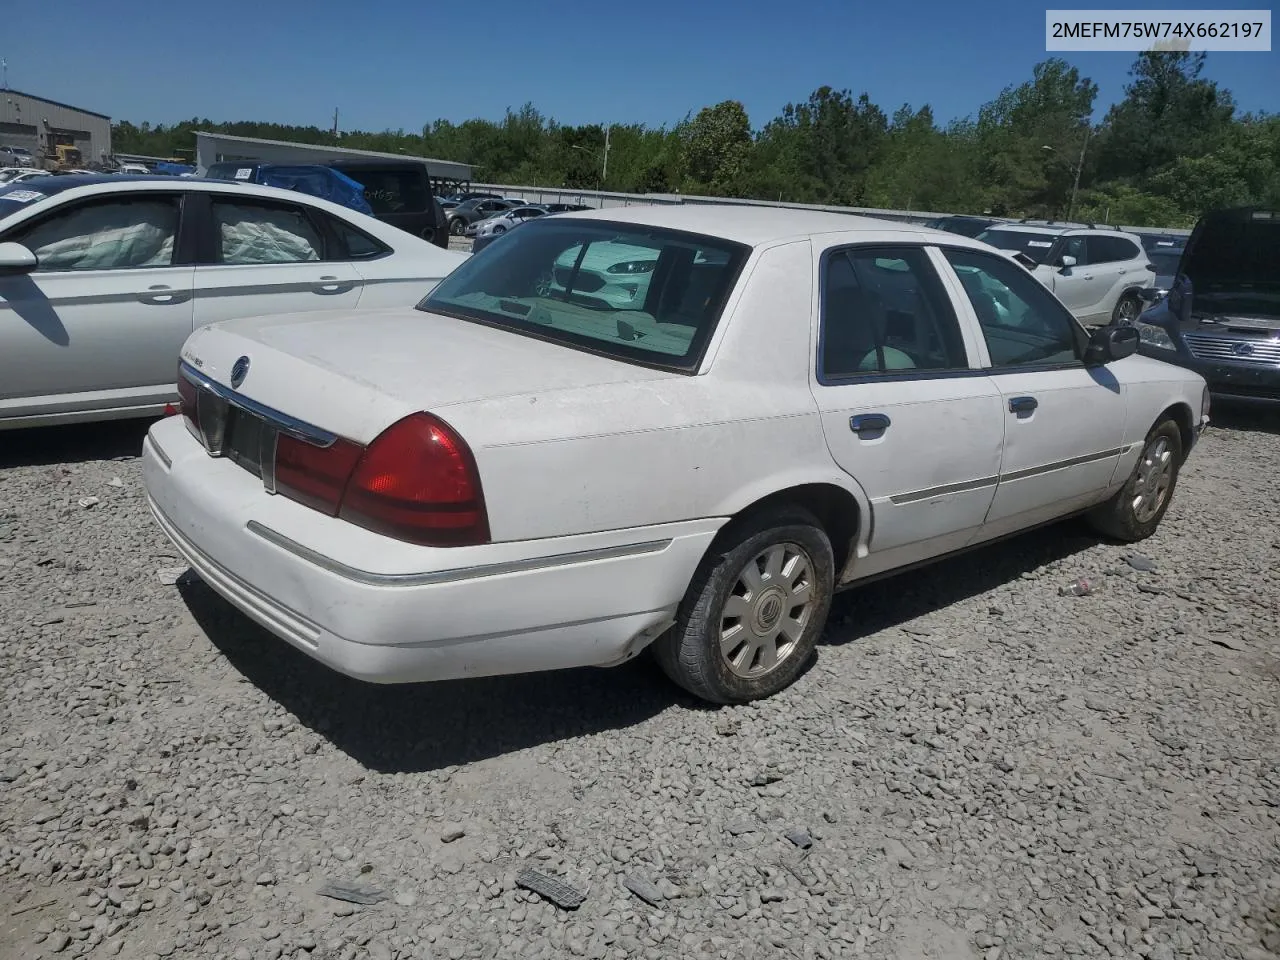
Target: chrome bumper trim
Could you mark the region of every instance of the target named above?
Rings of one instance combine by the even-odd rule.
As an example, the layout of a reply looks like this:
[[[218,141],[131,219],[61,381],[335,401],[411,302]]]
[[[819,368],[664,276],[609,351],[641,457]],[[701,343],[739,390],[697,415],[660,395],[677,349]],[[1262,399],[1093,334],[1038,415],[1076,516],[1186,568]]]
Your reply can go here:
[[[400,574],[387,574],[361,570],[327,557],[252,519],[245,525],[248,531],[266,541],[322,569],[349,580],[367,585],[395,587],[432,585],[542,570],[562,566],[658,553],[667,548],[673,542],[670,538],[518,560],[453,568],[431,572]]]

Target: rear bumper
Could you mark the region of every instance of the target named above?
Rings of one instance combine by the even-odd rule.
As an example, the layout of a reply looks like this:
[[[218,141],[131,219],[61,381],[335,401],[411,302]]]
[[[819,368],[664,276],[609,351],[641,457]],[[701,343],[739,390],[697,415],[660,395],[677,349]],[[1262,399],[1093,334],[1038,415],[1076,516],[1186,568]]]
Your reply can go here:
[[[698,521],[545,540],[445,549],[418,547],[389,540],[263,491],[260,481],[228,460],[209,457],[176,416],[153,425],[143,449],[144,476],[151,509],[162,530],[206,583],[256,622],[310,656],[351,677],[379,683],[412,682],[619,663],[629,659],[673,622],[676,607],[721,521]]]

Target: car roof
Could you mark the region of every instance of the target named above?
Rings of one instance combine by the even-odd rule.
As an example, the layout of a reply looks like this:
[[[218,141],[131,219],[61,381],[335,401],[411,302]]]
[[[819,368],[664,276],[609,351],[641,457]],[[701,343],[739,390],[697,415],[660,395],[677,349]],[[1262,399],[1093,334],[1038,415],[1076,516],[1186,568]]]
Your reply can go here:
[[[946,237],[949,243],[958,243],[968,238],[912,224],[828,211],[748,205],[718,204],[678,204],[674,205],[642,205],[567,212],[558,215],[557,219],[582,219],[608,221],[679,230],[706,235],[755,246],[807,235],[864,231],[899,231],[925,237]]]

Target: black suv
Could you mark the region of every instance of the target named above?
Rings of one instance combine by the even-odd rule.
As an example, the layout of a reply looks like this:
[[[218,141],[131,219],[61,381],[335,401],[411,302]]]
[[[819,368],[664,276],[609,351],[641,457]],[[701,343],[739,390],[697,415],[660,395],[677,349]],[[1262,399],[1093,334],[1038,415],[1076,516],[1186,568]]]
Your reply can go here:
[[[448,248],[448,222],[438,201],[433,195],[426,165],[410,160],[372,159],[344,159],[323,164],[362,184],[365,198],[376,218],[443,248]],[[209,165],[205,177],[259,183],[259,170],[273,166],[257,161],[224,161]],[[288,164],[292,167],[316,166],[305,164]]]
[[[1134,321],[1140,332],[1139,353],[1190,368],[1204,377],[1214,395],[1223,399],[1280,403],[1280,210],[1249,207],[1212,211],[1200,219],[1187,242],[1166,297]],[[1139,293],[1145,299],[1155,299],[1160,292],[1151,287]]]
[[[444,248],[448,248],[448,224],[443,210],[432,192],[431,184],[425,164],[409,160],[345,159],[331,162],[330,166],[363,185],[365,197],[377,218]]]

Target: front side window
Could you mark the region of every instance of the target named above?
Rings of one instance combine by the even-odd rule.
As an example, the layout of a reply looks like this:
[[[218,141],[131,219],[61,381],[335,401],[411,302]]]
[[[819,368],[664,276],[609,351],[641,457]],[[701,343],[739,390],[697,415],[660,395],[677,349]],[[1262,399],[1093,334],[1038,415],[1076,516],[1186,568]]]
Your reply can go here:
[[[38,272],[84,271],[164,267],[172,265],[179,221],[180,206],[177,197],[151,197],[87,202],[52,215],[5,238],[23,244],[38,257]]]
[[[419,305],[420,309],[496,326],[625,360],[688,371],[697,366],[749,250],[730,241],[658,228],[555,217],[536,220],[465,261]]]
[[[948,249],[943,252],[957,274],[978,318],[988,348],[993,368],[1073,363],[1078,360],[1083,334],[1067,310],[1034,277],[1012,260],[980,251]]]
[[[323,245],[318,231],[301,208],[287,204],[215,200],[211,203],[218,263],[233,265],[247,265],[309,262],[323,259]]]
[[[968,364],[960,328],[945,291],[923,248],[874,248],[837,249],[827,257],[824,268],[821,345],[819,370],[821,379],[896,373],[914,370],[943,370],[965,368]]]
[[[1091,242],[1083,235],[1065,237],[1057,256],[1060,263],[1063,256],[1074,257],[1076,266],[1082,266],[1100,261],[1093,259],[1093,252]]]

